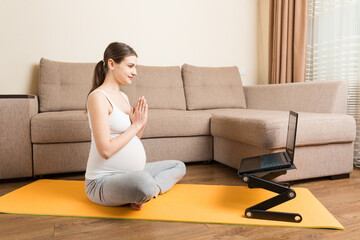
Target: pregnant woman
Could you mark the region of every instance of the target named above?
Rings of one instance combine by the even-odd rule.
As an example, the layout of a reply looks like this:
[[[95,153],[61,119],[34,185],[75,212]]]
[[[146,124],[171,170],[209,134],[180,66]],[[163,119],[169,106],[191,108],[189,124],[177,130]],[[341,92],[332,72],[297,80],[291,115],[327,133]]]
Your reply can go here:
[[[131,84],[134,76],[136,76],[137,54],[131,47],[123,43],[113,42],[105,49],[103,60],[97,63],[94,71],[93,86],[88,96],[87,105],[88,114],[91,131],[91,145],[85,177],[85,187],[88,198],[95,203],[106,206],[118,206],[129,204],[134,210],[141,210],[144,204],[159,194],[163,194],[173,187],[186,174],[186,168],[183,162],[175,160],[169,160],[147,163],[145,151],[140,140],[147,122],[148,114],[148,106],[143,96],[138,99],[135,107],[131,107],[128,97],[121,90],[121,84]]]

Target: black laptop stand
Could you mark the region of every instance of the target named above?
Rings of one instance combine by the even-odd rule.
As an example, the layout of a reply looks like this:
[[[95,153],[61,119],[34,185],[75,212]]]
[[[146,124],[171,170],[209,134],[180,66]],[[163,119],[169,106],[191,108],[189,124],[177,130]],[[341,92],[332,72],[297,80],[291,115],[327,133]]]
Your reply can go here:
[[[302,216],[297,213],[280,212],[272,211],[266,211],[269,209],[290,200],[295,198],[296,194],[294,190],[289,187],[284,186],[270,181],[267,179],[272,179],[276,177],[287,173],[286,169],[282,171],[266,173],[262,178],[254,176],[254,174],[248,175],[245,174],[240,176],[245,183],[247,183],[249,188],[262,188],[280,194],[276,196],[262,202],[246,209],[245,211],[245,215],[247,218],[251,218],[271,220],[292,222],[299,223],[302,221]]]

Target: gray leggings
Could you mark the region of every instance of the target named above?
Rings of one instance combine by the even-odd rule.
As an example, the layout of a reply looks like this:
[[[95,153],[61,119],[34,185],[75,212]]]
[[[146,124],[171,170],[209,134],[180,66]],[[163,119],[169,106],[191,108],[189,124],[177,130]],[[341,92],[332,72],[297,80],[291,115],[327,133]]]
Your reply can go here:
[[[182,179],[186,172],[186,168],[183,162],[176,160],[167,160],[149,163],[146,163],[144,170],[135,172],[126,172],[104,176],[93,180],[85,179],[85,188],[87,196],[92,202],[105,206],[118,206],[130,203],[145,203],[158,195],[166,192],[174,186],[178,181]]]

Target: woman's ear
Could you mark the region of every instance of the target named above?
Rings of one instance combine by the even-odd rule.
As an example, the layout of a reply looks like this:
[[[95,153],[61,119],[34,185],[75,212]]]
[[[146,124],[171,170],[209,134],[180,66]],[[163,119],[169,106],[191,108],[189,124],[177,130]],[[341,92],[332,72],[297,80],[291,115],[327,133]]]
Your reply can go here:
[[[115,66],[115,63],[113,59],[109,58],[108,61],[108,67],[110,70],[114,70]]]

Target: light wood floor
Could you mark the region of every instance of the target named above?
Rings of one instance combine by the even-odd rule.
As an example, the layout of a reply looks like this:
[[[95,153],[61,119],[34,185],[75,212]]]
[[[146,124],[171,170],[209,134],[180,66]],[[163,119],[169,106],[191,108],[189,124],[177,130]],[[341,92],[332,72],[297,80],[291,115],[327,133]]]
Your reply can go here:
[[[325,179],[320,179],[308,181],[296,182],[294,187],[307,187],[318,199],[337,219],[345,227],[345,231],[322,229],[307,229],[229,225],[146,221],[78,218],[43,216],[35,216],[0,214],[0,239],[108,239],[232,239],[347,239],[360,239],[360,169],[354,169],[350,179],[331,180]],[[179,183],[232,185],[244,185],[237,176],[236,171],[218,163],[187,165],[187,176]],[[0,196],[5,194],[29,183],[34,180],[6,182],[0,183]],[[56,176],[52,179],[84,180],[83,174]]]

